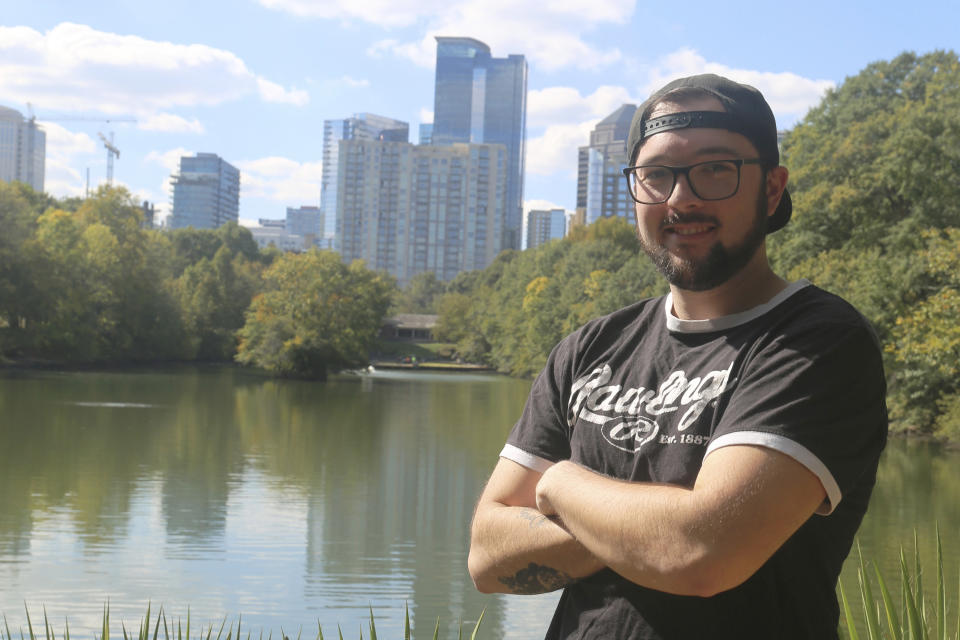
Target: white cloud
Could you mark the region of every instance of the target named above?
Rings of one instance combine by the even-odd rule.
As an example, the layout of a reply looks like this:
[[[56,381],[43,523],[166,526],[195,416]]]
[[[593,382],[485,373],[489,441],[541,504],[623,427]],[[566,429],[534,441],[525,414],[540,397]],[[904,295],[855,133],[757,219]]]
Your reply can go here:
[[[540,199],[536,199],[532,200],[525,200],[523,206],[524,215],[525,214],[532,210],[542,210],[565,209],[563,206],[552,202],[552,201]]]
[[[270,199],[288,206],[294,206],[319,202],[320,185],[322,169],[322,162],[309,162],[301,163],[291,159],[280,157],[268,157],[259,159],[237,163],[241,171],[241,197],[256,197]]]
[[[231,52],[204,45],[186,45],[100,31],[85,25],[62,23],[44,33],[25,27],[0,27],[0,94],[10,101],[31,102],[39,109],[54,109],[68,111],[90,111],[109,114],[133,114],[146,117],[178,107],[219,104],[254,94],[266,101],[304,105],[309,97],[304,91],[285,88],[251,71],[241,59]]]
[[[46,134],[46,158],[44,187],[47,192],[58,197],[73,196],[83,196],[86,184],[86,176],[75,168],[79,160],[82,165],[84,156],[91,156],[98,150],[98,143],[85,133],[75,133],[58,124],[42,121],[41,126]]]
[[[581,123],[587,120],[598,120],[610,114],[625,103],[637,102],[624,87],[612,86],[600,86],[590,95],[581,95],[577,89],[569,87],[550,87],[540,90],[528,90],[528,123],[531,127],[546,126],[562,123]]]
[[[148,117],[138,124],[138,128],[142,130],[164,132],[192,133],[201,134],[205,132],[205,128],[196,118],[189,120],[173,114],[165,113],[158,113]]]
[[[560,0],[546,3],[518,2],[510,0],[369,0],[362,2],[351,0],[259,0],[263,6],[305,17],[364,21],[387,29],[420,24],[426,32],[422,39],[410,43],[388,38],[377,42],[367,52],[377,57],[389,53],[428,68],[434,63],[436,47],[434,37],[467,34],[489,44],[498,57],[513,52],[526,52],[532,63],[549,70],[567,67],[595,68],[607,65],[620,59],[622,53],[615,47],[596,47],[586,41],[583,34],[600,23],[626,23],[635,9],[636,0]]]
[[[689,75],[704,73],[714,73],[755,87],[761,91],[775,113],[780,128],[786,128],[792,125],[821,100],[826,90],[834,86],[833,81],[809,79],[790,72],[768,72],[734,68],[718,63],[709,62],[693,49],[682,49],[660,58],[655,66],[657,70],[649,73],[646,85],[641,87],[643,95],[648,95],[673,79]]]
[[[341,79],[342,82],[349,87],[356,88],[365,88],[370,86],[369,80],[365,79],[357,79],[352,77],[348,75],[344,75]]]
[[[424,107],[420,109],[419,114],[419,123],[429,124],[433,123],[434,118],[434,114],[433,110]]]
[[[558,172],[563,171],[569,176],[576,177],[577,165],[577,147],[588,144],[590,132],[597,122],[593,120],[576,124],[560,124],[547,127],[542,135],[528,140],[526,162],[526,172],[541,175],[551,175]]]
[[[160,165],[169,173],[173,173],[179,170],[179,161],[181,157],[193,155],[195,153],[182,147],[178,147],[164,152],[154,151],[149,152],[144,158],[145,162]]]

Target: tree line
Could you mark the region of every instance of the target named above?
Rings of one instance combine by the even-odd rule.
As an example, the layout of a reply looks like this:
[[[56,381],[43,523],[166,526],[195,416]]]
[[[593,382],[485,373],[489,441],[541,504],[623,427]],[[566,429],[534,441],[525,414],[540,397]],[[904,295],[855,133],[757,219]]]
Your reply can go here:
[[[140,228],[141,212],[125,190],[104,188],[87,200],[51,198],[18,184],[0,186],[0,356],[82,362],[234,359],[285,375],[324,376],[328,372],[365,364],[382,318],[389,312],[438,313],[437,339],[455,344],[459,356],[516,376],[532,376],[542,367],[552,346],[583,322],[643,298],[666,292],[666,285],[639,249],[632,225],[621,219],[604,219],[531,251],[504,251],[484,270],[465,272],[444,284],[431,273],[419,274],[401,291],[389,275],[371,272],[360,263],[345,266],[335,253],[314,251],[298,255],[259,250],[248,231],[232,224],[213,231],[148,231]],[[794,208],[793,221],[768,239],[774,270],[792,280],[804,278],[851,301],[872,323],[884,348],[891,416],[899,428],[960,438],[960,62],[955,52],[937,51],[923,55],[905,53],[892,60],[873,63],[832,90],[784,137],[781,160],[789,169]]]
[[[171,361],[239,361],[281,374],[324,378],[327,372],[364,364],[396,287],[391,277],[368,270],[362,264],[344,265],[336,253],[283,254],[275,250],[260,251],[249,230],[232,223],[213,230],[182,229],[165,231],[143,229],[143,212],[125,189],[102,187],[89,199],[55,199],[20,183],[0,184],[0,359],[65,363],[125,363]]]

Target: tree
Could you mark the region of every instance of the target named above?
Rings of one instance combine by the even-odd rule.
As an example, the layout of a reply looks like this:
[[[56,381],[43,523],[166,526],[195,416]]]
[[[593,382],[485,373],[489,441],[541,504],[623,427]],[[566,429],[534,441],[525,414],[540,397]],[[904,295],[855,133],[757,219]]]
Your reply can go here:
[[[417,274],[413,277],[405,288],[398,290],[396,295],[392,313],[436,314],[437,298],[445,292],[445,284],[437,278],[434,272],[426,271]]]
[[[941,414],[958,413],[947,400],[958,391],[952,377],[944,374],[942,359],[956,358],[950,339],[959,324],[953,288],[932,259],[937,246],[929,244],[946,229],[960,227],[960,61],[953,51],[936,51],[923,55],[904,53],[892,60],[876,62],[832,91],[784,138],[783,161],[790,169],[794,211],[792,223],[769,239],[770,253],[776,269],[793,279],[805,277],[853,302],[872,322],[885,345],[891,417],[900,426],[930,431]]]
[[[324,379],[328,373],[365,365],[388,308],[394,285],[383,275],[369,270],[360,261],[345,266],[337,253],[314,250],[303,254],[288,254],[281,257],[265,272],[263,292],[256,297],[246,315],[246,323],[238,334],[240,339],[237,361],[269,370],[280,375]]]

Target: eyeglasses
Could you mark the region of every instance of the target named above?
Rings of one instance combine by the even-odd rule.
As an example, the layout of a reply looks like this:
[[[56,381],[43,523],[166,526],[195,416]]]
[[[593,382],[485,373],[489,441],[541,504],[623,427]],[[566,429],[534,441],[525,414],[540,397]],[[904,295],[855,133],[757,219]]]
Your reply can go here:
[[[670,197],[675,187],[678,175],[685,175],[693,195],[702,200],[721,200],[729,198],[736,194],[739,188],[741,167],[745,164],[761,164],[761,158],[746,159],[714,160],[678,167],[659,165],[646,165],[627,167],[621,170],[627,180],[629,193],[636,202],[643,204],[658,204],[666,202]]]

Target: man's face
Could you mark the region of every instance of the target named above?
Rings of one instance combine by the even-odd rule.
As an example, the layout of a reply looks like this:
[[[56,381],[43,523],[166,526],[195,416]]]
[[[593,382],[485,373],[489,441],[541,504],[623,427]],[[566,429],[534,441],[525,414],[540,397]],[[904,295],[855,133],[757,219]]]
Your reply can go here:
[[[637,232],[644,250],[670,284],[682,289],[700,291],[712,289],[727,281],[754,259],[765,240],[767,216],[770,212],[762,167],[756,165],[742,165],[738,193],[725,200],[703,201],[691,191],[687,176],[678,176],[673,192],[666,202],[654,205],[636,204]],[[758,152],[743,135],[720,129],[692,128],[674,130],[656,134],[644,141],[634,161],[635,165],[685,166],[704,161],[755,158]],[[651,117],[683,111],[723,110],[720,102],[712,98],[698,98],[678,104],[666,102],[654,107]]]

